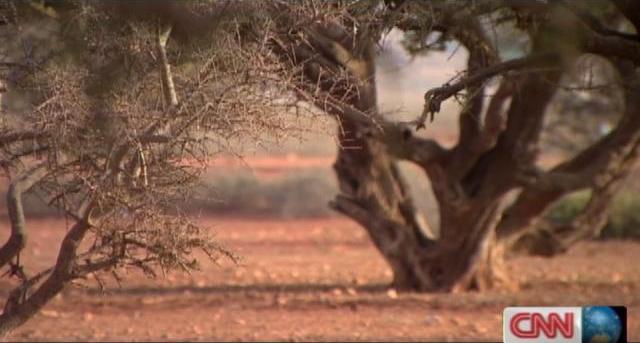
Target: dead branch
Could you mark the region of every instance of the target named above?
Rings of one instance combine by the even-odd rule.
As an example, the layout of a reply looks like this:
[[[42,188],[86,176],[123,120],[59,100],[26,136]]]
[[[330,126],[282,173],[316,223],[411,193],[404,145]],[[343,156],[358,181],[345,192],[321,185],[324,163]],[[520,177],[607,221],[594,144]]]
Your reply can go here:
[[[427,119],[433,120],[433,115],[440,111],[441,103],[447,99],[457,94],[465,88],[509,71],[532,67],[541,67],[556,55],[552,53],[540,53],[496,64],[483,68],[472,74],[462,78],[458,81],[452,84],[432,89],[426,92],[424,96],[425,102],[422,114],[410,124],[416,125],[416,129],[424,128]]]

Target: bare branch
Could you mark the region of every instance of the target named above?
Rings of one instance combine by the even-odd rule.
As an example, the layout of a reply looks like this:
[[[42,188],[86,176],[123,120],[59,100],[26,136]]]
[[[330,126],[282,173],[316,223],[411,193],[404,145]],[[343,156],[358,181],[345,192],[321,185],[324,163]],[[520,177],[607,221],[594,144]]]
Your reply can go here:
[[[640,94],[640,79],[632,63],[616,63],[621,78],[627,86],[625,90],[625,99],[626,107],[625,112],[614,130],[572,158],[560,164],[547,172],[535,172],[532,180],[506,212],[498,228],[498,237],[502,239],[509,238],[515,234],[521,233],[532,226],[538,215],[544,211],[548,205],[564,194],[568,192],[583,188],[592,188],[599,189],[621,177],[629,167],[629,163],[635,159],[640,148],[640,110],[637,99]]]
[[[77,265],[73,271],[73,278],[80,278],[92,273],[108,270],[110,268],[116,266],[123,256],[114,256],[112,257],[106,258],[96,261],[88,261],[83,264]]]
[[[34,293],[30,295],[23,293],[29,290],[23,287],[19,287],[20,290],[8,299],[3,312],[0,316],[0,335],[4,335],[9,328],[18,326],[25,322],[41,309],[45,304],[59,293],[72,278],[75,265],[77,249],[80,243],[90,226],[89,220],[89,216],[93,207],[88,205],[82,214],[83,220],[76,222],[63,239],[55,265],[47,278],[38,288]]]
[[[541,53],[539,54],[529,55],[524,57],[503,62],[483,68],[472,74],[462,78],[457,82],[450,85],[446,85],[427,91],[424,96],[425,102],[423,111],[419,118],[412,122],[417,129],[424,128],[427,119],[433,120],[433,115],[440,111],[441,103],[447,99],[457,94],[465,88],[482,82],[490,78],[509,71],[531,67],[542,66],[556,55],[553,53]]]
[[[376,114],[365,113],[351,105],[335,99],[326,93],[324,97],[317,96],[312,96],[299,89],[297,94],[302,95],[303,99],[311,101],[328,113],[333,115],[342,120],[347,120],[352,122],[361,127],[363,134],[367,134],[372,138],[379,140],[386,143],[388,147],[388,151],[398,158],[412,161],[424,166],[430,165],[444,156],[446,151],[441,145],[434,140],[415,136],[407,125],[400,123],[391,122]]]
[[[459,115],[459,136],[457,144],[448,154],[446,170],[451,180],[460,180],[477,161],[483,151],[478,148],[482,128],[481,118],[485,97],[485,81],[476,83],[469,83],[466,87],[465,101]],[[473,74],[499,61],[496,49],[490,42],[477,18],[469,18],[464,26],[458,27],[454,32],[456,39],[464,45],[469,53],[467,64],[467,74]]]
[[[534,230],[530,230],[521,235],[514,248],[518,251],[525,251],[530,254],[547,256],[551,256],[565,252],[575,243],[581,240],[598,237],[608,221],[610,205],[614,197],[623,186],[623,182],[631,169],[636,157],[632,154],[625,161],[604,184],[594,186],[591,190],[591,196],[585,207],[568,223],[555,223],[548,219],[541,219]]]

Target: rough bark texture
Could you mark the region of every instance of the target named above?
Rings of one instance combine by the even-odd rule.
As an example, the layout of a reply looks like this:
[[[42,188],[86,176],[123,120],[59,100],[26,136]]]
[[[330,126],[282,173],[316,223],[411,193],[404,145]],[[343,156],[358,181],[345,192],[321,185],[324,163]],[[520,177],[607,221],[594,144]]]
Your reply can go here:
[[[76,251],[82,239],[89,228],[88,216],[92,207],[88,201],[78,214],[82,217],[68,232],[61,245],[58,258],[54,267],[30,278],[19,263],[12,264],[9,271],[21,280],[21,285],[11,291],[0,316],[0,337],[4,337],[10,332],[23,324],[39,311],[43,306],[63,289],[70,280],[81,275],[86,275],[88,265],[84,266],[85,270],[76,268]],[[7,193],[7,205],[11,227],[11,234],[9,239],[0,250],[0,266],[3,266],[19,254],[26,244],[27,232],[22,200],[22,194],[28,191],[50,172],[43,163],[24,172],[11,183]],[[90,268],[95,268],[95,264],[91,264]],[[44,281],[41,280],[48,275]]]
[[[59,250],[59,254],[54,268],[24,281],[21,287],[14,289],[10,294],[5,305],[3,313],[0,316],[0,337],[3,337],[13,330],[22,325],[32,317],[54,297],[63,290],[69,281],[82,275],[86,275],[86,271],[82,272],[76,266],[76,254],[79,244],[89,228],[88,217],[86,216],[81,221],[77,222],[65,236]],[[31,289],[39,283],[46,275],[49,275],[36,289],[32,294]]]
[[[277,42],[277,51],[297,61],[314,55],[314,63],[306,61],[305,75],[313,85],[319,85],[324,97],[315,97],[315,103],[337,118],[340,124],[340,147],[334,168],[340,184],[340,194],[333,203],[333,207],[362,224],[393,270],[395,288],[428,291],[446,291],[488,287],[500,277],[501,255],[495,244],[494,230],[499,214],[497,210],[502,192],[487,192],[482,201],[475,201],[464,188],[463,181],[467,173],[456,168],[474,171],[474,162],[487,163],[480,157],[490,146],[483,149],[472,149],[470,144],[482,141],[490,145],[492,140],[484,135],[496,134],[500,129],[499,113],[487,119],[490,124],[485,131],[476,125],[483,102],[483,92],[476,82],[467,87],[474,92],[465,111],[461,116],[462,138],[457,147],[449,152],[433,141],[415,137],[409,128],[389,122],[378,113],[374,72],[374,47],[370,37],[353,37],[338,28],[316,26],[308,34],[310,39],[295,45],[290,42]],[[440,205],[442,236],[436,241],[425,236],[425,223],[422,212],[415,208],[405,181],[396,164],[401,159],[412,161],[424,169],[433,182],[435,193]],[[488,64],[493,58],[491,48],[481,43],[483,38],[466,32],[460,36],[473,48],[469,68],[473,70]],[[349,84],[344,86],[338,81],[323,76],[341,68],[349,72]]]
[[[0,267],[5,266],[13,258],[25,247],[27,239],[26,225],[22,200],[22,195],[35,185],[47,172],[44,165],[41,164],[26,172],[11,183],[7,192],[7,206],[11,228],[11,233],[8,240],[0,249]]]
[[[565,71],[583,52],[600,53],[612,59],[627,54],[628,76],[636,59],[636,46],[625,36],[594,29],[579,10],[568,5],[506,6],[527,16],[544,18],[531,33],[533,45],[530,54],[522,58],[501,62],[477,18],[477,14],[492,12],[505,4],[486,2],[463,8],[434,4],[427,9],[434,14],[430,18],[411,16],[412,10],[425,10],[421,2],[393,2],[397,21],[392,24],[405,31],[435,30],[445,32],[463,45],[469,52],[467,73],[454,83],[426,92],[424,112],[413,124],[420,128],[438,110],[443,101],[464,91],[464,104],[459,116],[459,140],[453,148],[445,149],[434,141],[416,137],[408,127],[390,121],[377,112],[373,43],[378,38],[366,34],[375,31],[365,24],[352,32],[334,21],[319,22],[283,34],[274,39],[274,50],[295,68],[302,67],[303,76],[295,85],[300,95],[335,117],[340,125],[340,149],[334,166],[341,191],[332,206],[361,224],[393,270],[395,288],[425,291],[455,291],[486,288],[510,284],[504,273],[504,256],[513,243],[535,228],[541,215],[552,202],[572,190],[594,186],[594,197],[580,217],[570,227],[556,228],[553,237],[566,245],[594,234],[602,227],[607,205],[636,155],[630,153],[640,130],[635,125],[636,106],[630,104],[625,117],[612,133],[574,158],[547,172],[536,168],[539,140],[547,108]],[[433,239],[425,235],[423,214],[414,206],[408,190],[409,185],[398,171],[396,162],[405,159],[421,167],[430,180],[440,211],[440,237]],[[503,74],[500,86],[484,110],[486,79]],[[505,210],[502,201],[508,190],[523,189],[516,201]],[[285,26],[295,26],[284,5],[278,12]],[[546,241],[543,246],[554,251],[563,251]],[[627,40],[616,48],[614,40]],[[620,0],[620,7],[631,5]]]

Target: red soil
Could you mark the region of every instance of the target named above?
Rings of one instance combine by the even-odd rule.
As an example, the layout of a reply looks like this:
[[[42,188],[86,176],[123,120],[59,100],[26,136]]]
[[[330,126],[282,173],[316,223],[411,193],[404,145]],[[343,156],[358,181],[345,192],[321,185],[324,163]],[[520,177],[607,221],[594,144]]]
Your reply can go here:
[[[276,220],[247,220],[231,219],[202,220],[213,227],[219,240],[244,257],[241,265],[204,263],[201,271],[189,276],[170,274],[163,279],[149,280],[136,273],[130,273],[121,288],[110,282],[107,291],[102,294],[91,280],[80,282],[88,287],[72,287],[54,300],[38,315],[10,336],[11,340],[367,340],[501,340],[501,315],[503,307],[514,305],[559,305],[622,304],[629,307],[629,331],[631,341],[640,341],[640,264],[640,244],[620,241],[581,243],[566,255],[552,259],[521,257],[508,262],[512,277],[520,282],[521,289],[517,292],[499,290],[483,293],[447,294],[398,294],[386,286],[390,280],[390,272],[368,239],[364,231],[352,222],[342,218],[286,221]],[[28,222],[31,242],[22,259],[31,271],[44,267],[53,260],[65,225],[63,221],[32,220]],[[4,299],[15,282],[4,277],[0,281],[0,299]],[[0,241],[5,241],[8,229],[6,220],[0,226]]]

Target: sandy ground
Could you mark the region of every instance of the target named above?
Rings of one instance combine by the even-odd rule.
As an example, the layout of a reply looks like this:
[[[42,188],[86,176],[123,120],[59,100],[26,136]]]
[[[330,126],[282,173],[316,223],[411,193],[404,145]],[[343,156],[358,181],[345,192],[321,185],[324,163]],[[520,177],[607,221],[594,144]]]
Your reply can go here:
[[[201,271],[189,276],[170,274],[164,278],[149,280],[131,272],[121,287],[111,282],[103,293],[89,280],[67,290],[24,326],[13,333],[10,340],[263,340],[403,340],[472,340],[499,341],[502,335],[501,312],[506,305],[559,305],[616,304],[629,306],[629,332],[631,341],[640,341],[640,247],[640,243],[612,241],[582,243],[565,256],[549,259],[528,257],[513,259],[509,264],[512,277],[520,282],[520,290],[457,294],[399,294],[386,286],[390,280],[390,272],[361,229],[349,220],[340,218],[299,220],[239,219],[203,219],[216,232],[218,239],[244,258],[239,266],[225,261],[219,265],[204,263]],[[58,242],[65,229],[64,221],[30,220],[30,244],[23,259],[31,270],[44,267],[54,259]],[[5,277],[0,280],[0,299],[4,299],[13,282]],[[0,240],[5,241],[8,228],[5,220],[0,226]]]

